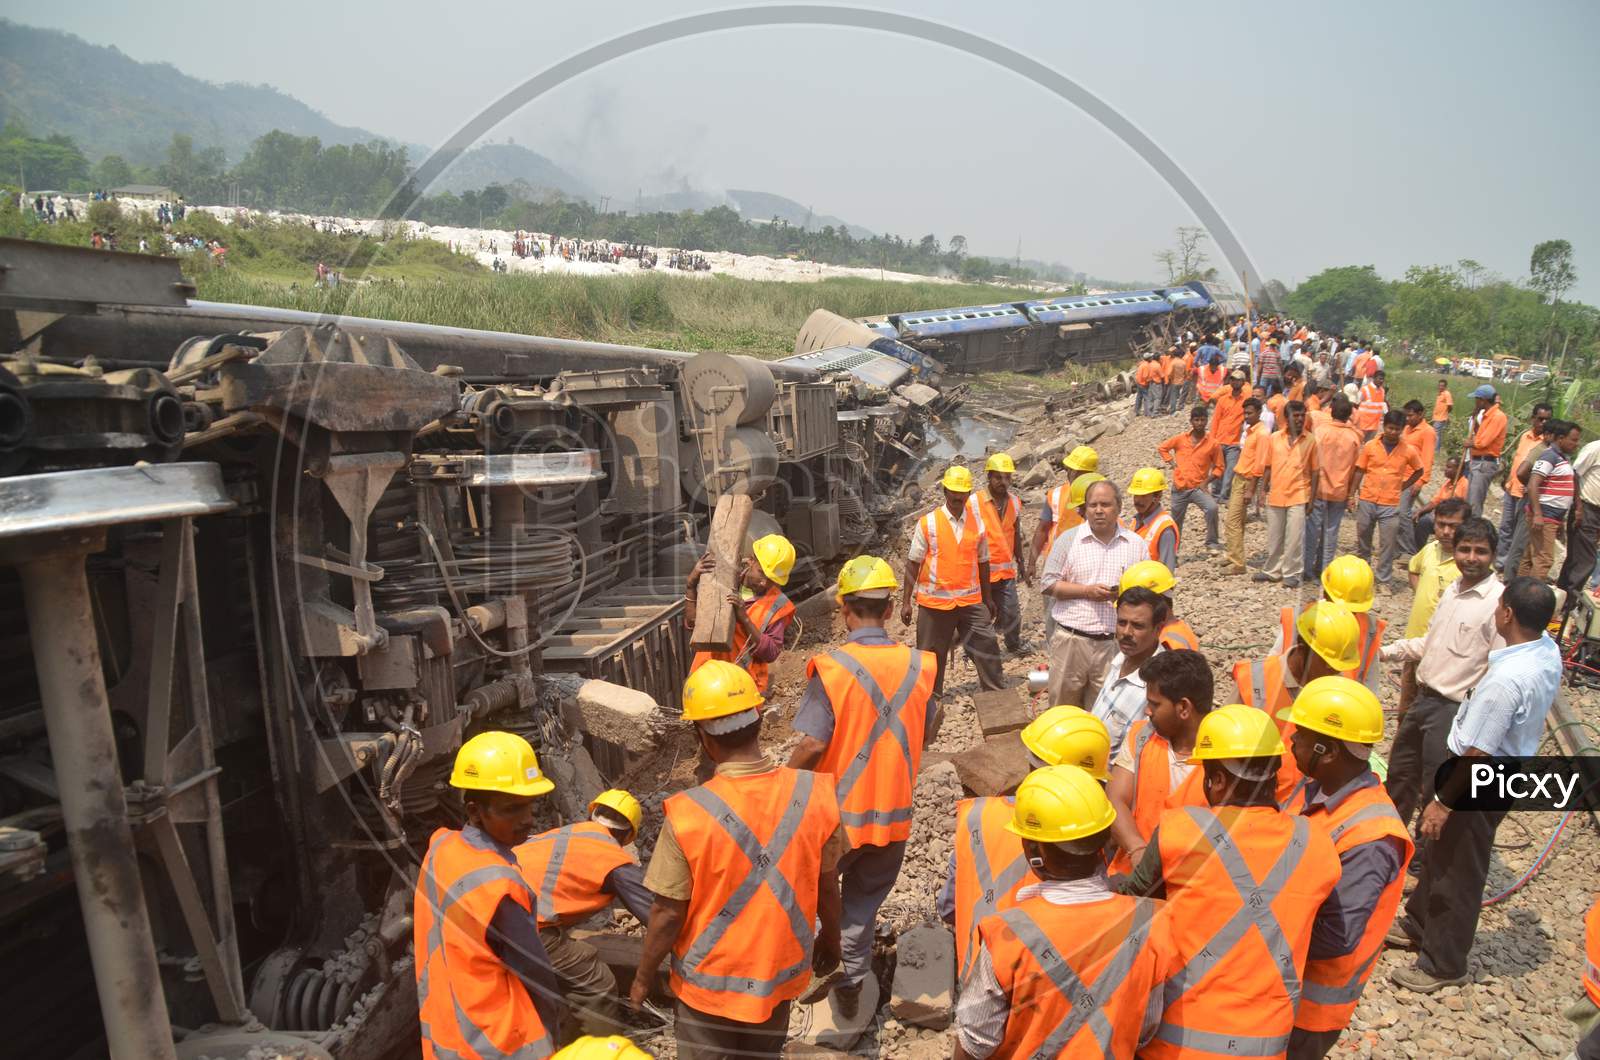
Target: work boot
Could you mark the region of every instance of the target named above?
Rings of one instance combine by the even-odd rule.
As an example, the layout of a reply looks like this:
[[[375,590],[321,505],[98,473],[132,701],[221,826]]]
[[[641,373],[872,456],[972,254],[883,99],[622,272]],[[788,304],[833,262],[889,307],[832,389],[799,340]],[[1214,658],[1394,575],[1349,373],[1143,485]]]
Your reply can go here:
[[[1405,929],[1402,921],[1396,920],[1385,936],[1385,941],[1387,945],[1403,948],[1415,948],[1418,943]]]
[[[835,987],[832,993],[833,1002],[839,1015],[847,1020],[852,1020],[857,1016],[863,984],[859,982],[854,984]]]
[[[1471,980],[1469,975],[1447,978],[1438,977],[1424,970],[1418,964],[1408,967],[1396,969],[1391,974],[1392,981],[1405,989],[1424,994],[1432,994],[1445,987],[1466,985]]]

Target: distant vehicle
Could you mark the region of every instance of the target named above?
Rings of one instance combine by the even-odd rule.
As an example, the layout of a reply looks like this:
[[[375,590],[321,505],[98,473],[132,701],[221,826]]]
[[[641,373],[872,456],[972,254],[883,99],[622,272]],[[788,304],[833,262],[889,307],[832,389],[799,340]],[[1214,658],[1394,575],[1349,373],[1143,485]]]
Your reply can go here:
[[[1550,374],[1549,367],[1541,365],[1537,365],[1523,372],[1517,377],[1517,381],[1523,385],[1541,382],[1548,378]]]
[[[1473,377],[1483,379],[1493,379],[1495,375],[1493,362],[1489,360],[1479,360],[1472,369],[1471,374]]]

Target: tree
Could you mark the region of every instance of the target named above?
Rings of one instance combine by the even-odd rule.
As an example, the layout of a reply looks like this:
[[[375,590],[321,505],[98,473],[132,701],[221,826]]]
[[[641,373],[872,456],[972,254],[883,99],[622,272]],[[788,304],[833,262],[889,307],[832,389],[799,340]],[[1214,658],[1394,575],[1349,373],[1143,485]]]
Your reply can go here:
[[[1297,319],[1311,321],[1319,328],[1337,333],[1343,332],[1351,320],[1360,317],[1382,319],[1390,296],[1389,288],[1377,274],[1374,265],[1337,267],[1324,270],[1303,282],[1285,297],[1281,307]]]
[[[1531,285],[1554,304],[1569,289],[1576,283],[1577,275],[1572,263],[1573,250],[1570,242],[1562,239],[1541,242],[1534,247],[1530,261]]]
[[[968,243],[967,239],[964,235],[956,234],[951,237],[948,246],[948,252],[953,255],[958,259],[963,257],[967,254]]]
[[[189,199],[219,198],[227,160],[221,148],[215,146],[196,150],[191,136],[179,133],[174,135],[169,145],[166,159],[157,169],[158,180]]]
[[[133,168],[118,154],[108,154],[95,163],[91,171],[91,179],[96,186],[102,189],[108,189],[130,184],[133,180]]]
[[[17,182],[24,188],[67,190],[87,179],[89,167],[87,160],[71,138],[59,135],[41,139],[31,137],[20,123],[12,120],[0,134],[0,180]]]
[[[1207,238],[1206,230],[1198,226],[1180,226],[1175,231],[1175,244],[1173,248],[1160,251],[1154,255],[1155,260],[1166,268],[1168,284],[1179,284],[1190,281],[1207,279],[1215,277],[1215,270],[1206,268],[1209,257],[1201,247],[1201,242]]]

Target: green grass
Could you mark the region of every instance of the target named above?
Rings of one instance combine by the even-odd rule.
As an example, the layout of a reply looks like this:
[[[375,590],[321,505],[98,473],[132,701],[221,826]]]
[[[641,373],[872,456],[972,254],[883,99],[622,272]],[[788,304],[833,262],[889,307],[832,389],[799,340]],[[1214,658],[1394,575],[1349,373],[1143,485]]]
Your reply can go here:
[[[1528,415],[1534,403],[1547,400],[1558,407],[1564,388],[1551,386],[1548,395],[1545,382],[1527,385],[1505,380],[1485,380],[1457,375],[1447,375],[1448,388],[1456,400],[1444,443],[1445,454],[1459,454],[1465,446],[1467,421],[1474,407],[1471,392],[1487,381],[1494,386],[1511,421],[1509,432],[1513,438],[1527,428]],[[1388,398],[1390,408],[1401,408],[1408,400],[1416,399],[1424,405],[1426,415],[1431,418],[1440,372],[1408,367],[1397,367],[1387,373],[1390,391]],[[1600,437],[1600,418],[1591,409],[1569,409],[1569,416],[1583,427],[1586,440]]]
[[[1036,295],[998,287],[835,278],[814,282],[778,282],[649,273],[611,277],[558,274],[380,278],[372,283],[348,283],[334,292],[230,267],[197,276],[199,298],[292,309],[637,345],[681,351],[716,350],[770,358],[788,355],[804,319],[819,306],[851,318],[917,308],[983,303]]]

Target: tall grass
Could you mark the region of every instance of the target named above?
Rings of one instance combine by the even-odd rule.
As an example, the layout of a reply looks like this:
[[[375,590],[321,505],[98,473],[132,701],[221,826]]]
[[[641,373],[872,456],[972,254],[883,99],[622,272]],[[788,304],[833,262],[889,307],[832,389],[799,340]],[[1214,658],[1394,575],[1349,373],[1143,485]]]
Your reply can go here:
[[[832,278],[816,282],[782,282],[653,273],[623,276],[585,276],[565,274],[453,276],[446,279],[382,280],[321,290],[308,284],[284,284],[230,268],[210,271],[196,278],[201,299],[556,337],[625,343],[677,350],[721,350],[771,358],[788,354],[803,320],[819,306],[849,317],[1032,297],[1038,294],[991,286],[893,282],[856,278]]]

